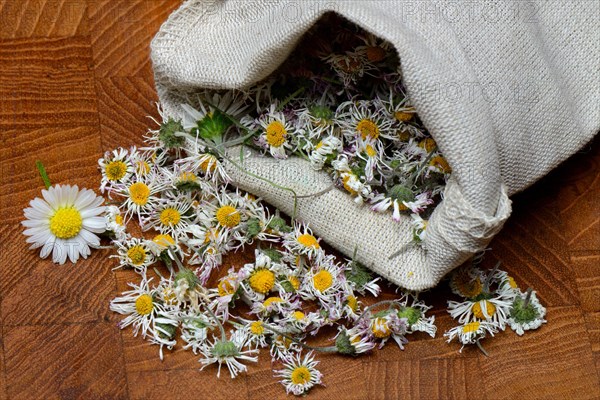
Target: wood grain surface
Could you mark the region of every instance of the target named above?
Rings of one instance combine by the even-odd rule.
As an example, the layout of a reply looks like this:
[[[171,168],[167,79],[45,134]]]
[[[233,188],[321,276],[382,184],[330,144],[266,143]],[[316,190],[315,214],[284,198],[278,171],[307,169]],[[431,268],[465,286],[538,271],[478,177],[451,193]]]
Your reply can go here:
[[[54,183],[69,183],[96,189],[99,183],[97,160],[105,150],[141,143],[141,137],[151,123],[147,116],[158,116],[148,47],[152,36],[179,2],[175,0],[0,0],[0,399],[205,399],[286,398],[283,388],[273,376],[267,353],[239,379],[217,378],[213,368],[200,372],[197,356],[177,348],[160,362],[156,348],[116,327],[119,318],[108,310],[108,302],[133,278],[130,271],[113,272],[108,250],[95,251],[89,259],[73,265],[56,266],[29,249],[21,233],[22,208],[43,188],[33,162],[42,159]],[[459,353],[459,345],[445,343],[442,338],[415,337],[403,352],[391,345],[368,356],[352,359],[330,356],[319,357],[326,387],[313,390],[308,398],[367,399],[419,398],[498,399],[600,399],[600,142],[590,144],[533,187],[514,197],[514,212],[503,231],[495,238],[485,264],[490,267],[498,259],[522,287],[533,286],[548,309],[548,325],[521,338],[509,330],[486,343],[489,359],[470,347]],[[449,290],[444,284],[424,296],[433,305],[441,332],[453,325],[443,306]],[[251,255],[247,253],[227,258],[228,263],[241,266]],[[393,286],[385,289],[383,298],[394,298]]]

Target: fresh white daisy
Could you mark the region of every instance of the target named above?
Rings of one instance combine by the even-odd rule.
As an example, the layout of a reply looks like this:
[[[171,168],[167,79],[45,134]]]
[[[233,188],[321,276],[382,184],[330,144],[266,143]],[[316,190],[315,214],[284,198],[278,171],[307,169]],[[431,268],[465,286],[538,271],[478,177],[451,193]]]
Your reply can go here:
[[[312,352],[309,352],[303,359],[299,352],[294,356],[288,357],[283,360],[284,369],[274,371],[275,375],[282,378],[281,382],[285,387],[287,393],[292,393],[295,395],[301,395],[307,393],[310,389],[316,385],[322,385],[322,374],[316,367],[319,362],[315,360]]]
[[[96,234],[106,231],[106,223],[104,213],[103,199],[95,194],[92,190],[86,189],[79,190],[78,186],[62,185],[56,185],[42,191],[42,198],[36,198],[30,202],[30,207],[24,209],[24,215],[26,219],[21,224],[26,228],[23,234],[29,237],[25,241],[32,244],[30,248],[35,249],[41,247],[40,257],[45,258],[52,253],[52,258],[55,263],[64,264],[68,257],[71,262],[76,263],[80,256],[86,258],[91,252],[90,248],[97,248],[100,244],[100,240]]]
[[[211,343],[207,342],[200,346],[199,350],[203,356],[199,361],[202,365],[201,370],[214,363],[218,363],[218,368],[217,377],[220,377],[221,366],[225,364],[229,370],[232,379],[236,377],[240,372],[246,372],[247,366],[240,361],[251,362],[257,362],[258,358],[254,355],[258,354],[258,350],[254,349],[243,350],[247,339],[245,333],[239,330],[237,331],[232,331],[229,339],[220,339],[216,340]]]

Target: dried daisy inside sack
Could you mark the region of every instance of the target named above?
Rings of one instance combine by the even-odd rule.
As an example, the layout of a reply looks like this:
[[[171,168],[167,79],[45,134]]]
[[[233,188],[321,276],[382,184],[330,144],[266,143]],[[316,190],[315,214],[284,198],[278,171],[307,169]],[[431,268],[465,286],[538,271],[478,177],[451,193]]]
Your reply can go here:
[[[452,168],[452,177],[447,183],[443,200],[428,219],[426,252],[404,246],[410,239],[403,228],[363,217],[387,243],[372,254],[358,253],[383,275],[404,286],[419,289],[433,286],[444,274],[484,247],[500,229],[511,211],[507,195],[523,190],[587,143],[600,129],[599,91],[600,74],[594,73],[600,48],[595,25],[587,16],[597,13],[597,4],[590,2],[574,3],[536,2],[538,12],[535,20],[522,21],[515,15],[512,3],[494,4],[498,19],[490,25],[481,14],[472,19],[472,5],[438,4],[441,18],[429,17],[424,3],[394,0],[383,2],[339,2],[315,1],[298,3],[292,19],[288,3],[261,1],[250,4],[236,1],[186,2],[164,23],[152,44],[152,57],[158,94],[166,116],[182,118],[183,106],[198,89],[218,89],[247,88],[267,77],[283,63],[302,37],[333,11],[389,42],[400,56],[403,81],[414,107]],[[312,198],[314,207],[305,207],[298,215],[311,223],[326,240],[345,252],[353,245],[343,245],[343,230],[352,226],[336,219],[337,229],[313,225],[318,220],[337,218],[323,201]],[[279,179],[301,187],[294,177],[310,175],[310,165],[298,163],[299,168],[283,179],[288,167],[275,165]],[[392,248],[400,254],[393,262],[385,252]],[[382,51],[371,47],[370,58],[376,60]],[[339,67],[352,71],[356,63],[352,60]],[[250,190],[258,188],[259,182],[243,181]],[[333,199],[336,209],[343,201],[341,194]],[[358,210],[345,212],[344,218],[363,213]],[[442,18],[460,12],[459,20]],[[573,32],[578,32],[577,40],[573,40]]]
[[[451,178],[452,168],[423,124],[404,87],[397,53],[390,43],[337,16],[329,15],[326,20],[310,29],[283,65],[266,79],[241,90],[199,90],[181,97],[176,115],[168,106],[164,111],[165,120],[181,121],[183,128],[197,134],[200,140],[210,138],[210,128],[215,126],[238,134],[208,151],[212,157],[221,161],[227,177],[237,186],[259,196],[288,214],[306,222],[331,245],[348,256],[356,254],[357,260],[391,281],[409,289],[420,290],[433,286],[451,267],[459,264],[490,238],[490,231],[499,229],[510,208],[505,196],[498,215],[473,238],[470,234],[438,232],[448,228],[434,221],[455,215],[457,203],[434,212],[447,185],[455,187],[447,192],[447,198],[461,197],[457,183]],[[463,201],[458,211],[466,214],[470,226],[486,216]],[[459,252],[452,242],[452,235],[464,241]]]
[[[186,156],[180,164],[193,175],[210,159],[213,163],[212,168],[224,169],[223,178],[245,188],[244,179],[249,179],[277,192],[284,188],[284,193],[293,196],[273,203],[294,217],[304,206],[331,192],[337,198],[342,191],[349,205],[338,208],[343,212],[357,210],[362,214],[369,210],[386,216],[406,232],[406,245],[421,247],[426,234],[427,219],[438,202],[451,169],[420,121],[402,86],[397,55],[389,44],[340,19],[314,29],[280,69],[268,79],[242,91],[205,91],[197,93],[189,104],[184,104],[181,121],[168,119],[162,125],[157,144],[180,148]],[[372,255],[382,253],[381,246],[387,239],[376,240],[364,245],[362,237],[349,237],[334,240],[341,243],[343,252],[365,255],[361,259],[373,260]],[[196,138],[192,145],[181,143],[182,135],[167,134],[178,123],[182,132]],[[269,157],[273,160],[287,160],[283,169],[260,170],[273,164],[266,163]],[[323,175],[327,174],[326,186],[315,193],[316,180],[310,175]],[[310,171],[296,174],[294,161],[309,162]],[[348,222],[359,226],[372,224],[350,215],[343,218]],[[306,188],[291,188],[289,184],[298,178],[305,179]],[[264,196],[257,187],[251,186],[247,190]],[[318,38],[335,37],[333,41],[326,42]],[[389,248],[388,255],[395,256],[395,248]],[[335,201],[328,204],[331,209],[338,205]],[[323,222],[329,223],[331,218],[323,218]],[[354,229],[343,229],[350,234]]]

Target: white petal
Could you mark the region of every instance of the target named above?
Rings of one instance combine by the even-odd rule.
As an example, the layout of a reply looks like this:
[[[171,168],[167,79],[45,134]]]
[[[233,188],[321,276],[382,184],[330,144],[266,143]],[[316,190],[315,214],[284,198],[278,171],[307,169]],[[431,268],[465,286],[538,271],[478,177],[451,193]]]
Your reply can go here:
[[[55,244],[53,248],[53,262],[60,264],[64,264],[66,260],[68,254],[68,250],[65,244],[64,240],[60,239],[57,238]]]
[[[96,247],[100,245],[100,239],[94,234],[85,229],[82,229],[79,233],[79,234],[83,240],[91,246]]]
[[[87,208],[95,199],[95,195],[92,190],[85,189],[80,192],[79,193],[74,203],[74,207],[80,210]]]
[[[42,248],[40,252],[40,256],[41,258],[45,258],[49,255],[53,248],[56,239],[54,236],[50,236]]]
[[[87,218],[83,220],[83,228],[84,228],[96,233],[101,233],[105,231],[106,229],[106,222],[104,218],[102,217],[90,217],[92,218]]]
[[[23,234],[27,236],[34,236],[41,233],[49,234],[49,230],[47,226],[37,226],[24,230]]]
[[[36,198],[30,201],[30,206],[35,210],[40,212],[44,215],[48,215],[52,213],[53,211],[52,207],[45,201],[40,198]]]
[[[47,190],[42,190],[42,195],[50,207],[54,210],[58,208],[59,206],[55,191],[55,187],[51,187]]]
[[[48,223],[48,219],[29,219],[21,222],[22,225],[27,228],[32,228],[43,227],[47,229],[48,229],[49,224]]]
[[[79,191],[78,187],[77,185],[73,185],[67,193],[68,195],[66,203],[66,205],[73,206],[77,198]]]
[[[81,215],[83,219],[96,216],[101,214],[105,212],[105,207],[98,207],[94,208],[90,208],[83,210],[80,211]]]

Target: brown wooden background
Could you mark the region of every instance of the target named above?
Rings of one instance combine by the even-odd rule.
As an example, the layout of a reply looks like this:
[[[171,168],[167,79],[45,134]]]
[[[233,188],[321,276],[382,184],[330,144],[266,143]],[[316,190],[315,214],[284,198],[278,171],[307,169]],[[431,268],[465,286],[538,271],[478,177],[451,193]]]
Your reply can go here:
[[[150,122],[146,115],[157,115],[148,44],[163,20],[179,3],[175,0],[0,0],[0,301],[0,399],[73,398],[89,399],[242,398],[284,398],[284,390],[271,375],[268,355],[237,380],[217,379],[214,368],[199,373],[197,358],[188,352],[176,351],[160,363],[156,349],[116,328],[117,317],[108,310],[108,303],[132,275],[115,271],[106,251],[95,251],[91,258],[76,265],[56,266],[27,249],[19,222],[29,200],[39,195],[42,185],[34,166],[35,159],[43,160],[54,183],[73,183],[96,189],[99,183],[97,160],[105,150],[138,143]],[[419,335],[403,352],[392,346],[362,358],[321,357],[326,386],[312,391],[310,398],[468,398],[485,399],[534,398],[600,398],[600,145],[590,145],[538,184],[514,198],[514,212],[502,233],[492,242],[488,265],[500,259],[522,287],[533,286],[548,309],[548,324],[540,330],[520,338],[509,330],[486,344],[490,359],[471,348],[458,354],[458,345]],[[426,295],[435,304],[441,332],[452,325],[442,307],[449,290],[442,287]],[[227,261],[234,264],[244,263],[244,255]],[[390,288],[384,296],[393,296]]]

